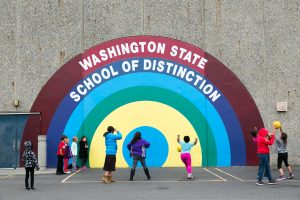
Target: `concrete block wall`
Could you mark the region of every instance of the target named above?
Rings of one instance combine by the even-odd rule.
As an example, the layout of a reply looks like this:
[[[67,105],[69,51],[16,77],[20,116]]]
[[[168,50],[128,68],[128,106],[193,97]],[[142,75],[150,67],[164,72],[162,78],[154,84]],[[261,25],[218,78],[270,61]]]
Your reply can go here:
[[[292,163],[300,163],[300,152],[297,147],[300,143],[300,25],[300,0],[294,0],[202,0],[59,0],[39,1],[33,0],[1,0],[0,5],[0,94],[0,111],[29,111],[34,100],[41,88],[52,75],[57,70],[66,62],[79,53],[95,45],[111,39],[141,34],[167,36],[191,43],[214,55],[235,73],[246,86],[254,99],[261,113],[266,127],[270,127],[273,120],[277,119],[282,121],[284,129],[289,136],[290,159]],[[288,101],[288,112],[279,114],[276,110],[277,101]],[[16,109],[12,104],[15,99],[20,100],[20,106]],[[272,156],[274,162],[275,156]]]

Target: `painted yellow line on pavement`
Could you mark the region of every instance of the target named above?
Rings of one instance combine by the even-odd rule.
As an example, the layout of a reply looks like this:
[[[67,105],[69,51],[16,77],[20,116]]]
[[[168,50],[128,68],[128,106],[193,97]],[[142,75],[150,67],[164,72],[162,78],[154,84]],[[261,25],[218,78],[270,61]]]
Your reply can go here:
[[[65,183],[68,179],[80,172],[82,169],[82,168],[78,170],[74,173],[72,174],[71,174],[63,180],[62,179],[61,183]]]
[[[244,181],[244,180],[237,177],[231,174],[217,168],[215,168],[216,170],[225,174],[231,177],[240,181]]]
[[[228,181],[226,179],[220,176],[215,173],[214,173],[206,168],[203,168],[204,170],[213,175],[217,177],[223,181]]]

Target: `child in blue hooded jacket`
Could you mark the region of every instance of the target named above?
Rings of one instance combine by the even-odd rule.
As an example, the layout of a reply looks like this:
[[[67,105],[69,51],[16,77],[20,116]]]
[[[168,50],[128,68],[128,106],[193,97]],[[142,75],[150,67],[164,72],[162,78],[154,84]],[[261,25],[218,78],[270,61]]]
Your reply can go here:
[[[104,133],[106,150],[106,156],[103,169],[105,171],[103,177],[102,176],[102,181],[105,183],[109,183],[114,182],[112,178],[112,172],[115,171],[116,158],[117,148],[117,140],[121,140],[122,138],[122,134],[113,127],[111,126],[110,126],[107,128],[107,132]],[[116,133],[116,134],[113,133],[117,132]]]

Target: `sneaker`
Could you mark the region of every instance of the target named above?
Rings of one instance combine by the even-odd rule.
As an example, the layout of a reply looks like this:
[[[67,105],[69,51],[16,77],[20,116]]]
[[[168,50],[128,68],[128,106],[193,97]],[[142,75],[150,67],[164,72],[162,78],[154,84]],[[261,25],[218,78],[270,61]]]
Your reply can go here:
[[[262,181],[258,181],[257,180],[256,185],[261,186],[265,185],[266,184]]]
[[[32,190],[35,190],[35,188],[33,187],[29,188]]]
[[[30,191],[30,188],[28,187],[26,187],[26,190]]]
[[[189,179],[193,179],[193,175],[192,174],[188,174],[187,178]]]
[[[278,184],[278,182],[274,180],[270,180],[268,184],[270,185],[274,185]]]
[[[290,172],[288,179],[293,179],[294,177],[295,176],[291,173]]]
[[[66,174],[70,174],[72,172],[68,171],[65,171]]]
[[[281,181],[286,179],[284,175],[280,176],[277,178],[277,181]]]

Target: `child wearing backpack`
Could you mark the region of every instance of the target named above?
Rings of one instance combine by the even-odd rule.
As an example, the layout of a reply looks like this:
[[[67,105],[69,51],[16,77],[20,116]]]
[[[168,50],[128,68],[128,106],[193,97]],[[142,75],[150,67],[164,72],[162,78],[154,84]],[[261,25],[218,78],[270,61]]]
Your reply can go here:
[[[193,179],[192,170],[191,153],[190,155],[191,148],[195,146],[197,143],[198,139],[196,137],[195,140],[193,143],[190,143],[190,137],[188,136],[184,136],[183,140],[185,141],[180,141],[180,135],[177,136],[177,141],[181,146],[181,159],[184,164],[185,164],[186,168],[186,170],[188,174],[187,178],[189,179]]]
[[[65,141],[65,147],[64,158],[63,162],[64,160],[64,173],[70,173],[72,172],[68,171],[68,166],[69,160],[72,156],[72,155],[71,149],[69,143],[69,138],[66,138]]]
[[[34,190],[34,169],[39,170],[39,165],[37,160],[36,155],[32,150],[32,145],[31,141],[26,141],[24,144],[25,149],[22,155],[22,158],[26,172],[25,181],[25,188],[28,190]],[[29,177],[29,173],[30,175],[30,188],[29,185],[28,181]]]

